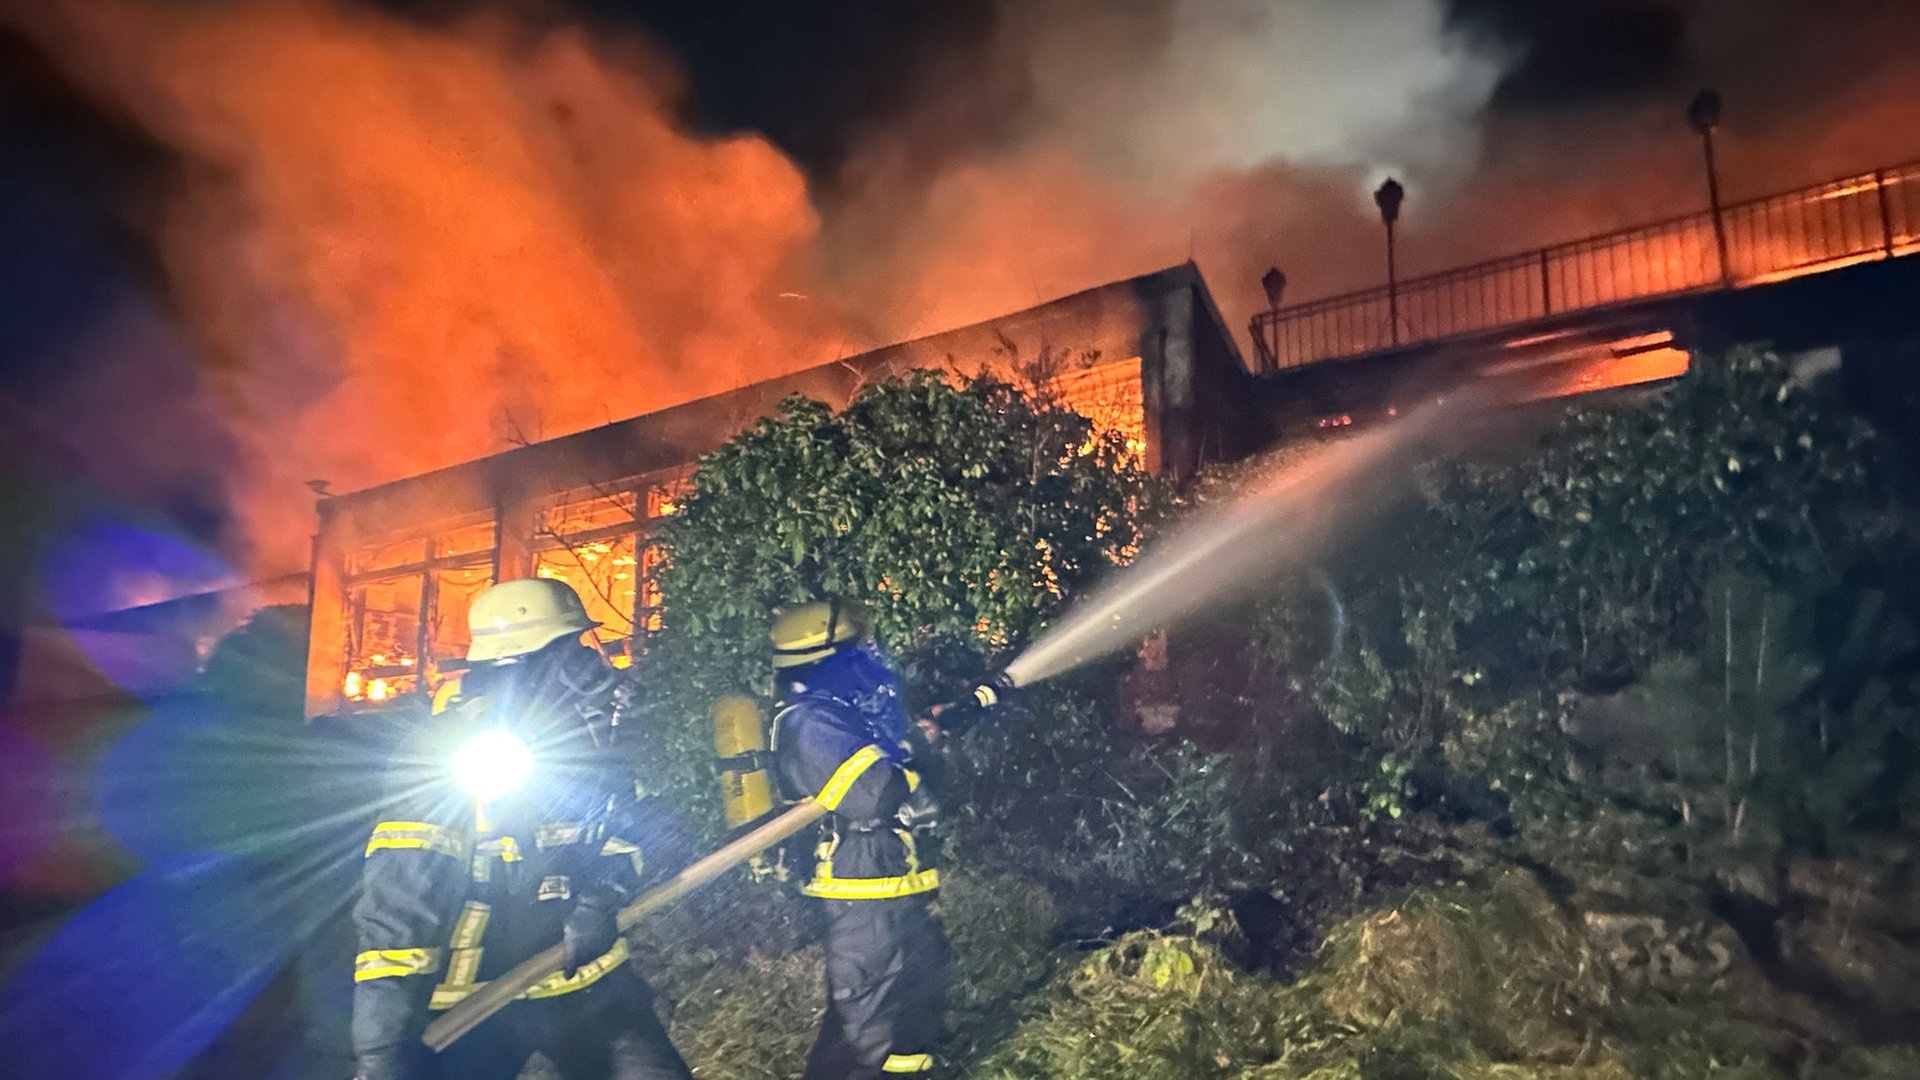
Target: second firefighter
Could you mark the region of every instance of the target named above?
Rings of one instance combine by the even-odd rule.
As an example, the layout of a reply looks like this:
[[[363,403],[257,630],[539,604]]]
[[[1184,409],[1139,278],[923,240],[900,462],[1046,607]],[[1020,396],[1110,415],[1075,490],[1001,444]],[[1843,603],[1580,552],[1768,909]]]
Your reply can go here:
[[[780,707],[772,723],[774,766],[783,794],[790,799],[814,798],[833,811],[822,825],[813,870],[801,891],[817,899],[825,914],[827,1010],[803,1080],[865,1080],[931,1072],[933,1045],[940,1035],[949,975],[947,938],[932,905],[940,880],[928,847],[937,809],[913,764],[905,737],[906,719],[895,676],[869,629],[867,613],[857,604],[837,600],[810,603],[776,614],[771,631]]]

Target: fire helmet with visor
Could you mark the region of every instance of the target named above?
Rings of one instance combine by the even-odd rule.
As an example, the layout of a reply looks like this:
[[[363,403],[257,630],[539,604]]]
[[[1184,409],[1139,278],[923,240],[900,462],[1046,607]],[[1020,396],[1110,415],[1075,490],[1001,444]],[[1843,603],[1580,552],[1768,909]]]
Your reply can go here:
[[[507,580],[491,586],[476,597],[467,614],[471,640],[466,659],[474,663],[496,662],[528,655],[564,638],[575,637],[602,624],[590,618],[579,595],[565,582],[544,578]]]
[[[773,649],[773,666],[777,671],[815,664],[850,644],[869,637],[870,617],[866,608],[857,602],[837,598],[810,602],[776,611],[769,634]]]

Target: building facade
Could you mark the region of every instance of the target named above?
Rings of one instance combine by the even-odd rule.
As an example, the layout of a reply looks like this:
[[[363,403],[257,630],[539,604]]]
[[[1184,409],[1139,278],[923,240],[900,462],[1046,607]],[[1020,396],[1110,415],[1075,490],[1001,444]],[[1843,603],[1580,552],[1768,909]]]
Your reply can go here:
[[[624,665],[665,617],[654,575],[660,560],[652,539],[661,521],[677,513],[696,460],[797,393],[842,407],[866,385],[918,369],[994,374],[1026,383],[1125,435],[1151,470],[1179,479],[1206,463],[1243,457],[1264,440],[1245,366],[1197,268],[1186,264],[1078,293],[1004,317],[887,347],[722,394],[320,502],[311,581],[312,613],[305,710],[308,718],[365,708],[435,685],[467,649],[466,612],[474,596],[492,582],[534,575],[566,580],[582,595],[610,655]]]

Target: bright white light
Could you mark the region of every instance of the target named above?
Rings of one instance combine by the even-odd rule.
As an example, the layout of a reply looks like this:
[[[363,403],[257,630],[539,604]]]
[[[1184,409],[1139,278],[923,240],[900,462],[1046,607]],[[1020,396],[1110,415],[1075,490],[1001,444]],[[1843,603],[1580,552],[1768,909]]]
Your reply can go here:
[[[490,802],[514,791],[526,782],[532,771],[532,756],[525,742],[504,730],[492,729],[473,736],[454,754],[453,769],[455,778],[470,795],[480,802]]]

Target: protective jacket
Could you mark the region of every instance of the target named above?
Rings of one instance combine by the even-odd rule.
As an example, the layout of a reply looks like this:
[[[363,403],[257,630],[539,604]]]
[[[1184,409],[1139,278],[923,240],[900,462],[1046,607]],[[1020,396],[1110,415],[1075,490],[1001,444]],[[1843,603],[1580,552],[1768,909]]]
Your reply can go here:
[[[948,953],[944,933],[930,905],[940,880],[924,833],[932,825],[933,805],[901,742],[895,741],[852,701],[826,692],[799,693],[775,716],[773,749],[778,780],[788,798],[814,797],[833,810],[821,827],[812,874],[801,891],[822,901],[827,917],[826,972],[829,1003],[820,1035],[808,1059],[804,1080],[868,1080],[880,1076],[922,1074],[932,1069],[931,1047],[939,1036],[948,980]]]
[[[628,945],[613,929],[614,914],[641,891],[645,869],[641,842],[666,833],[661,816],[611,749],[595,745],[587,727],[566,723],[519,723],[535,751],[535,772],[519,791],[480,807],[452,783],[447,765],[462,742],[500,717],[484,693],[466,694],[456,681],[436,697],[432,719],[419,724],[392,761],[387,811],[365,844],[362,895],[354,911],[360,950],[355,960],[354,1045],[363,1080],[422,1080],[430,1076],[513,1075],[537,1049],[574,1076],[687,1077],[688,1072],[653,1016],[647,987],[627,965]],[[431,1013],[447,1008],[584,923],[605,951],[578,959],[575,971],[552,975],[437,1059],[418,1042]],[[514,708],[539,712],[531,697]]]

